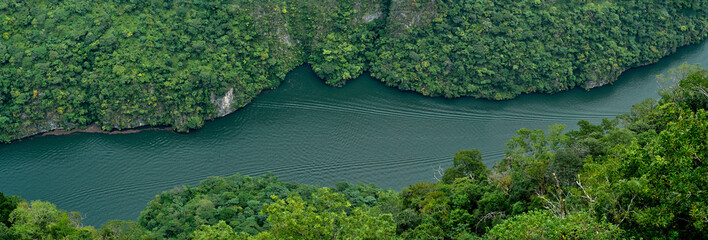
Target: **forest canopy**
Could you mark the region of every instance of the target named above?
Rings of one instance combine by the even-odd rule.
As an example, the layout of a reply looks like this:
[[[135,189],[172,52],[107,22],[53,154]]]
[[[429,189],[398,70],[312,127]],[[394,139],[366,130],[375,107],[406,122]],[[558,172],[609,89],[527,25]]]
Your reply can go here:
[[[577,87],[589,88],[613,82],[623,70],[655,62],[682,46],[702,41],[708,32],[708,2],[703,0],[627,1],[480,0],[414,1],[392,0],[298,0],[220,0],[216,1],[184,0],[167,1],[145,0],[80,1],[0,0],[0,100],[0,142],[7,142],[54,129],[73,129],[95,124],[106,130],[162,125],[184,132],[202,126],[206,120],[222,116],[248,104],[259,92],[277,87],[291,69],[306,63],[328,84],[338,87],[367,71],[390,86],[431,96],[455,97],[468,96],[500,100],[531,92],[551,93]]]

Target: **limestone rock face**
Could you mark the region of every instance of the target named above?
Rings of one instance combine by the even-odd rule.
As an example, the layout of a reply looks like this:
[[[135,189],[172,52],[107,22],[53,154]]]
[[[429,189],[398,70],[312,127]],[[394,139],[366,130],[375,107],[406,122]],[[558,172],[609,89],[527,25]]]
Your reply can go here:
[[[229,113],[233,112],[232,105],[234,101],[234,90],[232,87],[225,95],[221,97],[217,97],[213,92],[210,97],[211,103],[213,103],[216,107],[217,115],[218,117],[222,117],[229,114]]]

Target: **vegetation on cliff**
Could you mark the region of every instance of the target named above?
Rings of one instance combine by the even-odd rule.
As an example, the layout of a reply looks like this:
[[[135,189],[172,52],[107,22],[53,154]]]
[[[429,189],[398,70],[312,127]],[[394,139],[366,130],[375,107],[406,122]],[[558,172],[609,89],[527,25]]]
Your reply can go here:
[[[0,101],[0,142],[7,142],[38,133],[61,128],[69,130],[95,124],[107,130],[166,124],[181,132],[201,127],[206,120],[225,115],[247,104],[263,90],[275,88],[294,67],[308,63],[327,84],[339,86],[367,71],[388,85],[430,96],[458,97],[469,96],[493,99],[507,99],[527,92],[555,92],[579,86],[591,87],[611,82],[625,69],[653,62],[673,52],[677,47],[697,42],[707,37],[706,0],[628,1],[522,1],[336,0],[314,1],[254,0],[90,1],[7,0],[0,2]]]
[[[464,150],[455,154],[452,166],[438,175],[439,181],[415,183],[399,192],[386,191],[372,185],[340,183],[331,188],[281,182],[271,175],[254,178],[240,175],[208,178],[195,187],[183,186],[159,194],[140,215],[138,222],[111,221],[98,230],[81,225],[80,215],[59,210],[52,204],[38,201],[27,202],[0,194],[0,239],[336,239],[651,239],[708,239],[708,185],[706,160],[708,155],[708,71],[696,66],[684,65],[659,78],[672,84],[661,92],[661,100],[648,99],[634,106],[630,112],[611,120],[605,119],[597,125],[580,120],[578,130],[566,131],[562,125],[551,125],[547,131],[522,129],[508,142],[505,157],[490,170],[482,163],[480,151]]]
[[[370,59],[372,76],[400,89],[419,92],[425,95],[451,97],[470,96],[499,100],[512,98],[522,93],[552,93],[577,87],[591,88],[612,82],[626,69],[655,62],[660,58],[675,52],[676,48],[705,39],[708,32],[707,1],[590,1],[582,0],[560,1],[512,1],[443,1],[423,0],[409,1],[393,0],[387,20],[386,31],[376,43],[376,55]]]
[[[60,128],[70,129],[98,123],[104,130],[129,128],[146,125],[169,125],[182,132],[202,126],[205,120],[224,115],[247,104],[261,91],[277,87],[287,72],[309,60],[316,68],[319,62],[310,60],[310,52],[321,52],[331,43],[324,38],[347,44],[346,39],[369,41],[357,36],[368,28],[362,15],[379,13],[378,4],[367,1],[304,1],[300,4],[283,1],[194,1],[190,0],[172,1],[19,1],[12,0],[0,2],[0,11],[4,16],[0,29],[2,36],[0,40],[0,141],[6,142],[39,132]],[[357,76],[364,70],[360,68],[350,74]]]

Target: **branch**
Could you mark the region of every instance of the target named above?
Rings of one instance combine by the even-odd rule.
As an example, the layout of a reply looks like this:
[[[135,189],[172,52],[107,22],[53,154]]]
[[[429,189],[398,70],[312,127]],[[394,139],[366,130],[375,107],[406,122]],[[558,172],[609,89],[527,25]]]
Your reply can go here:
[[[630,211],[630,209],[634,199],[635,199],[637,195],[635,194],[630,201],[630,203],[628,205],[627,209],[623,215],[624,215],[622,219],[618,224],[618,225],[622,223],[626,218],[628,214]]]
[[[595,201],[592,197],[591,198],[579,181],[576,181],[576,183],[581,189],[585,195],[585,196],[582,197],[589,199],[588,200],[592,203],[596,202]]]
[[[503,217],[505,217],[506,216],[504,212],[488,212],[484,217],[479,220],[475,227],[475,233],[479,232],[478,231],[478,225],[482,222],[486,220],[493,219],[500,216]]]
[[[548,206],[544,206],[545,208],[554,213],[554,215],[558,216],[558,210],[557,212],[558,207],[549,200],[542,195],[539,194],[538,196],[542,199],[545,200],[548,205],[550,205],[550,207]]]
[[[444,173],[440,165],[439,164],[438,169],[433,168],[433,171],[434,177],[438,182],[442,180],[441,179],[444,174]],[[437,177],[440,176],[440,178]]]

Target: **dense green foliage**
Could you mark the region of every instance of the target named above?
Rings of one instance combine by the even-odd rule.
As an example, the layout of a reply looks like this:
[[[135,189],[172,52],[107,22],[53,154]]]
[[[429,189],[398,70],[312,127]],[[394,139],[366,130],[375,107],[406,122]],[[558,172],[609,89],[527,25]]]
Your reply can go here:
[[[236,175],[231,177],[223,178],[212,177],[201,182],[199,186],[194,188],[188,187],[178,187],[170,191],[164,192],[156,196],[155,200],[151,201],[140,216],[139,223],[159,236],[166,238],[185,238],[201,225],[213,225],[223,220],[238,232],[245,232],[254,234],[267,229],[266,222],[267,215],[261,213],[262,204],[272,202],[271,196],[287,197],[291,192],[314,192],[314,187],[303,185],[278,182],[275,177],[259,178],[254,178]]]
[[[136,222],[130,221],[112,220],[105,223],[97,234],[99,239],[125,240],[142,239],[144,234],[145,234],[146,230]]]
[[[19,203],[16,209],[11,213],[10,218],[12,224],[10,228],[11,238],[24,239],[94,239],[95,235],[95,230],[91,227],[84,227],[81,223],[81,216],[76,212],[68,212],[56,209],[56,206],[48,202],[36,201],[30,203],[24,202]]]
[[[312,200],[308,203],[297,195],[291,196],[286,200],[280,200],[274,197],[275,202],[266,206],[263,212],[269,215],[268,220],[272,225],[271,229],[256,236],[257,239],[323,239],[327,238],[338,239],[387,239],[395,236],[395,225],[391,214],[381,214],[377,208],[369,208],[365,206],[352,208],[351,204],[344,195],[332,192],[327,188],[320,188],[317,193],[312,195]]]
[[[493,99],[508,99],[523,93],[539,92],[550,93],[581,86],[588,88],[612,82],[626,69],[654,62],[675,51],[677,47],[697,42],[705,38],[708,31],[708,1],[589,1],[585,0],[555,1],[528,0],[524,1],[502,0],[467,1],[463,0],[441,1],[422,0],[412,1],[393,0],[385,34],[377,44],[377,56],[371,60],[371,75],[401,89],[419,92],[425,95],[450,97],[471,96]]]
[[[240,175],[207,178],[196,187],[183,186],[159,194],[141,214],[138,222],[111,221],[98,230],[82,226],[80,215],[59,210],[51,203],[36,201],[29,203],[0,194],[0,212],[8,221],[0,225],[0,237],[16,239],[345,239],[687,239],[708,239],[708,167],[703,163],[708,157],[708,71],[696,66],[684,65],[659,78],[676,83],[661,92],[660,101],[650,99],[633,106],[631,112],[612,120],[605,119],[598,125],[580,120],[578,130],[566,131],[563,125],[551,125],[547,131],[522,129],[507,143],[506,157],[489,170],[483,164],[478,150],[463,150],[454,155],[452,167],[444,171],[439,182],[422,182],[411,185],[400,192],[385,191],[373,185],[338,183],[332,189],[277,181],[276,177],[269,175],[254,178]]]
[[[287,72],[309,59],[309,52],[314,52],[311,63],[316,68],[331,60],[337,68],[344,65],[337,59],[330,59],[328,47],[336,43],[352,52],[348,57],[363,60],[364,43],[371,45],[372,38],[362,33],[368,29],[360,16],[370,11],[377,11],[376,4],[365,1],[355,4],[351,1],[306,1],[296,4],[280,0],[264,1],[239,0],[227,1],[180,0],[176,1],[54,1],[39,0],[25,1],[10,0],[0,2],[0,12],[4,15],[0,29],[0,107],[0,140],[5,142],[39,132],[60,128],[71,129],[97,123],[105,130],[129,128],[146,125],[169,125],[182,132],[202,126],[205,120],[223,115],[246,104],[263,90],[277,87]],[[362,73],[364,67],[345,64],[353,77]],[[332,8],[342,13],[330,15]]]
[[[10,225],[9,218],[10,220],[10,213],[16,208],[19,201],[16,197],[12,196],[5,196],[1,191],[0,193],[0,224],[4,224],[6,226]]]
[[[554,215],[548,211],[530,211],[530,212],[513,217],[494,227],[485,237],[492,239],[618,239],[622,231],[617,226],[604,222],[599,222],[587,212],[576,212],[563,218]]]
[[[202,1],[198,0],[148,1],[125,0],[97,1],[0,0],[0,35],[0,142],[7,142],[49,130],[82,128],[94,123],[106,130],[163,125],[182,131],[201,127],[206,120],[221,116],[246,105],[263,90],[277,87],[291,69],[307,62],[328,84],[339,86],[367,71],[389,85],[431,96],[459,97],[470,96],[494,99],[507,99],[527,92],[554,92],[580,86],[591,87],[611,82],[625,69],[653,62],[682,46],[700,41],[708,32],[706,0],[624,1],[523,1],[333,0],[265,1],[243,0]]]
[[[225,222],[236,232],[243,232],[251,234],[256,234],[270,228],[272,223],[268,220],[269,214],[262,208],[264,204],[274,204],[278,203],[277,199],[286,199],[290,196],[297,195],[300,200],[309,202],[321,196],[316,187],[309,185],[297,184],[278,181],[275,176],[266,176],[262,178],[252,178],[247,176],[235,175],[227,178],[212,177],[202,181],[198,187],[178,187],[170,191],[164,192],[158,195],[141,214],[139,221],[140,225],[151,231],[156,238],[172,238],[185,239],[194,231],[202,225],[214,225],[221,221]],[[371,185],[340,183],[332,190],[354,207],[361,207],[378,204],[380,198],[385,197],[387,193],[378,187]]]
[[[11,226],[10,215],[17,207],[19,200],[17,197],[11,196],[7,196],[0,192],[0,239],[5,239],[10,237],[11,233],[8,227]]]

